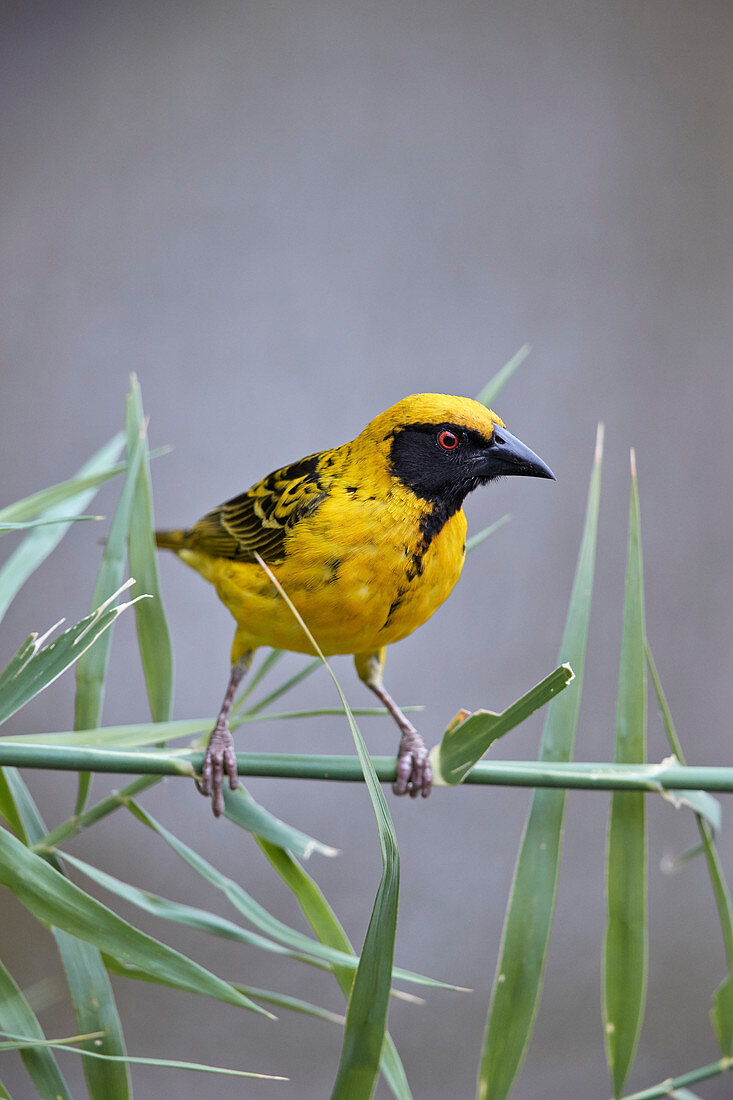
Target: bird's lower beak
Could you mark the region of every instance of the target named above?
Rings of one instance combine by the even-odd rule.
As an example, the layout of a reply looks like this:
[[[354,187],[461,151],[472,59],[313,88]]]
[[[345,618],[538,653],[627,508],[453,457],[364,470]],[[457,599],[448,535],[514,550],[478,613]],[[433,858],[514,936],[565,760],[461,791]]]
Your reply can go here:
[[[494,431],[492,445],[486,451],[481,468],[481,476],[487,480],[502,476],[527,476],[545,478],[555,480],[555,476],[547,464],[528,447],[504,428],[497,425]]]

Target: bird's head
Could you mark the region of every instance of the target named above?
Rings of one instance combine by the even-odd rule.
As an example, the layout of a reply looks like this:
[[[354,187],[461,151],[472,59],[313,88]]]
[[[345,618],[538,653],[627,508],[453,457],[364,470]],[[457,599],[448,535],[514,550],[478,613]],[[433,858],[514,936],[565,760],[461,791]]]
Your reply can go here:
[[[500,418],[480,403],[467,398],[438,394],[417,394],[405,398],[381,414],[365,429],[379,445],[386,447],[391,474],[420,497],[442,505],[453,511],[459,508],[467,494],[480,485],[503,476],[528,476],[555,479],[551,469],[531,450],[508,431]]]

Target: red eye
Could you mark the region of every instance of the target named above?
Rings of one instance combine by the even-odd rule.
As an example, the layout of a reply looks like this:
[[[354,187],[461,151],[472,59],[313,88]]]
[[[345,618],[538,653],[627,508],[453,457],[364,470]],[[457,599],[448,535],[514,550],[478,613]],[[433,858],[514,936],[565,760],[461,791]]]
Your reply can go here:
[[[443,430],[438,435],[437,439],[440,446],[446,450],[453,450],[458,446],[459,440],[456,434],[447,430]]]

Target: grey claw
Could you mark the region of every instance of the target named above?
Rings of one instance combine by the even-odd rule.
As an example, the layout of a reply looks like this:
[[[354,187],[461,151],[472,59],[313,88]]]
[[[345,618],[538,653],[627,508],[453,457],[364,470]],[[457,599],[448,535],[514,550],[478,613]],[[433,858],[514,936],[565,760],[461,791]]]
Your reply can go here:
[[[422,739],[417,732],[411,732],[403,735],[398,756],[396,780],[393,784],[393,790],[396,795],[401,796],[409,793],[411,798],[421,797],[425,798],[429,796],[432,786],[432,771],[427,750]]]
[[[211,797],[213,814],[218,818],[224,814],[223,782],[225,770],[228,777],[230,787],[234,790],[238,785],[237,763],[231,734],[227,726],[217,726],[211,733],[204,758],[201,781],[196,781],[196,786],[200,793],[207,797]]]
[[[396,795],[401,796],[407,793],[411,786],[411,778],[413,767],[412,755],[409,753],[399,755],[397,762],[396,775],[396,779],[393,785],[393,790]]]

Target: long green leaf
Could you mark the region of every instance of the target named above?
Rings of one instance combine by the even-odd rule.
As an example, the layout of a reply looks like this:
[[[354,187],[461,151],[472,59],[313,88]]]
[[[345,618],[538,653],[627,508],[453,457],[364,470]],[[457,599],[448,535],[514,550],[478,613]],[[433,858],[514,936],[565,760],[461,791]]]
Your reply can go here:
[[[500,713],[483,710],[477,711],[449,726],[440,744],[431,750],[430,756],[437,783],[455,785],[461,783],[495,740],[503,736],[552,699],[572,682],[574,674],[569,664],[562,664],[513,704]]]
[[[62,853],[62,859],[70,864],[100,886],[138,908],[159,918],[167,920],[236,942],[245,943],[266,951],[303,960],[308,957],[302,952],[297,952],[270,938],[251,931],[227,919],[205,910],[176,902],[133,886],[70,854]]]
[[[615,1097],[620,1097],[635,1056],[645,1005],[648,961],[647,902],[647,859],[644,794],[618,791],[612,795],[607,858],[607,900],[608,914],[603,957],[603,1010],[607,1059]],[[639,500],[634,457],[632,451],[632,473],[626,582],[616,721],[616,763],[644,763],[646,756],[646,665],[643,580]]]
[[[709,825],[706,821],[698,818],[698,826],[706,858],[722,932],[728,966],[733,974],[733,906],[722,866]],[[683,766],[686,761],[652,653],[647,642],[646,651],[649,670],[671,750]]]
[[[0,962],[0,1026],[3,1031],[20,1032],[42,1043],[46,1038],[31,1006],[4,966]],[[21,1057],[26,1070],[42,1100],[72,1100],[72,1096],[51,1052],[43,1046],[34,1046],[21,1050]]]
[[[6,968],[0,962],[0,1028],[11,1033],[19,1033],[43,1041],[45,1037],[33,1010]],[[50,1050],[42,1047],[34,1047],[21,1051],[21,1058],[41,1100],[72,1100],[71,1094]]]
[[[733,1054],[733,973],[730,973],[714,991],[713,1006],[710,1012],[710,1017],[722,1054],[729,1057]]]
[[[159,835],[179,857],[208,883],[223,894],[232,906],[256,927],[260,928],[267,935],[279,940],[294,949],[321,959],[328,963],[356,969],[359,959],[353,955],[329,947],[296,930],[274,917],[236,882],[219,871],[199,854],[174,835],[132,800],[128,800],[126,804],[131,812],[144,824]],[[416,984],[448,989],[456,987],[401,968],[395,968],[392,977]]]
[[[97,577],[91,604],[92,612],[116,593],[123,582],[126,551],[126,543],[132,499],[143,455],[144,438],[138,437],[134,451],[128,456],[127,473],[105,545],[100,568]],[[95,648],[90,648],[76,664],[75,730],[96,729],[101,723],[105,681],[112,635],[110,630]]]
[[[186,989],[244,1008],[260,1012],[264,1010],[234,990],[229,983],[220,979],[192,960],[139,931],[72,883],[39,856],[34,854],[7,832],[0,830],[0,884],[7,886],[24,906],[40,920],[59,928],[123,960],[148,969],[154,974],[177,981]]]
[[[143,747],[201,734],[208,734],[214,723],[213,717],[199,719],[177,720],[158,723],[138,723],[126,725],[100,727],[86,730],[51,732],[28,734],[13,734],[11,743],[37,746],[40,750],[45,746],[126,748]],[[230,720],[230,728],[234,730],[245,724],[329,716],[343,716],[342,708],[319,708],[314,710],[259,714],[240,714]],[[385,708],[379,707],[352,708],[352,714],[367,716],[382,716],[388,713]],[[420,706],[404,706],[405,713],[422,710]]]
[[[530,353],[531,349],[529,345],[523,345],[501,370],[488,382],[475,399],[489,408],[499,392]]]
[[[0,674],[0,723],[5,721],[22,706],[61,675],[65,669],[71,666],[115,621],[120,614],[135,601],[112,606],[113,601],[130,585],[126,584],[90,614],[68,629],[55,640],[43,646],[55,626],[40,637],[34,633],[25,641],[9,664]]]
[[[715,991],[713,1006],[710,1014],[722,1054],[728,1056],[733,1052],[733,905],[714,838],[714,831],[708,821],[698,814],[697,821],[721,927],[728,969],[728,975]],[[685,760],[680,741],[648,642],[646,648],[647,663],[670,746],[677,759],[684,765]]]
[[[61,523],[71,523],[101,520],[104,517],[93,515],[80,515],[78,516],[66,516],[50,519],[44,518],[16,523],[0,523],[0,535],[5,533]]]
[[[69,480],[40,491],[12,504],[0,509],[0,526],[10,523],[20,523],[40,518],[42,513],[86,490],[95,488],[125,469],[125,463],[117,463],[97,473],[86,476],[77,475]],[[108,444],[113,454],[119,454],[124,439],[121,432]],[[56,520],[44,520],[44,522],[56,522]],[[82,518],[77,516],[70,517],[75,519]]]
[[[76,1045],[79,1037],[73,1037],[68,1040],[45,1040],[37,1045],[31,1036],[15,1035],[8,1032],[0,1032],[10,1036],[10,1041],[0,1043],[0,1050],[23,1050],[31,1046],[41,1046],[81,1055],[85,1061],[99,1060],[105,1063],[120,1066],[126,1071],[128,1065],[132,1064],[229,1076],[282,1081],[289,1080],[285,1077],[237,1070],[178,1060],[138,1057],[127,1055],[112,1055],[93,1049],[89,1049],[82,1044]],[[93,1033],[83,1040],[88,1043],[95,1041],[96,1037]],[[108,1093],[98,1093],[99,1100],[106,1100]]]
[[[37,843],[38,839],[45,837],[46,827],[42,817],[19,771],[14,767],[7,767],[3,769],[8,795],[12,801],[14,812],[20,825],[20,829],[17,835],[20,840],[29,845]],[[53,855],[49,855],[45,858],[59,869]]]
[[[332,858],[340,853],[338,849],[324,844],[283,821],[261,806],[241,783],[236,791],[226,789],[224,793],[225,815],[231,821],[247,831],[262,837],[307,859],[315,852]]]
[[[236,989],[245,995],[278,1008],[304,1015],[342,1026],[344,1022],[344,1017],[327,1009],[295,997],[276,993],[240,983],[232,983]],[[103,959],[110,973],[131,979],[173,988],[177,988],[173,983],[163,982],[137,967],[122,963],[117,959],[103,954]]]
[[[281,878],[294,894],[307,920],[320,942],[345,953],[353,953],[353,948],[344,930],[320,889],[312,878],[289,852],[256,836],[257,843]],[[386,1082],[397,1100],[411,1100],[412,1095],[405,1072],[394,1042],[387,1031],[381,1059],[381,1070]],[[345,997],[349,999],[354,979],[353,970],[344,967],[333,966],[334,975]]]
[[[485,541],[489,537],[506,524],[512,518],[507,514],[490,525],[466,539],[466,553],[470,553]]]
[[[72,997],[78,1028],[81,1033],[103,1032],[100,1037],[83,1041],[80,1048],[90,1053],[105,1055],[105,1059],[85,1058],[83,1064],[89,1095],[92,1100],[129,1100],[132,1094],[129,1072],[124,1060],[126,1051],[122,1029],[109,978],[97,948],[55,927],[54,935],[64,967]]]
[[[128,452],[127,473],[105,545],[91,603],[92,609],[101,604],[117,590],[123,581],[131,504],[143,456],[145,442],[142,435],[137,438],[134,449]],[[75,729],[80,730],[98,727],[101,721],[112,634],[110,629],[95,647],[90,648],[76,664]],[[91,773],[79,772],[78,791],[74,813],[83,812],[91,785]],[[97,1068],[94,1062],[85,1062],[85,1066]]]
[[[82,1033],[101,1033],[100,1038],[93,1043],[94,1049],[110,1055],[125,1055],[124,1037],[110,982],[98,950],[91,944],[69,935],[55,926],[52,931],[65,969],[77,1021]],[[84,1065],[90,1100],[127,1100],[131,1094],[128,1074],[123,1064],[96,1062],[87,1060]],[[29,844],[37,844],[47,834],[46,826],[37,807],[19,774],[13,769],[6,769],[8,789],[22,824],[22,834]],[[48,855],[48,862],[60,873],[62,868],[54,855]]]
[[[59,523],[35,528],[22,541],[0,569],[0,621],[17,593],[28,578],[58,544],[70,527],[71,523]],[[104,480],[119,471],[120,466],[114,466],[121,449],[122,438],[119,434],[93,455],[89,461],[82,466],[73,480],[80,488],[77,492],[45,510],[42,518],[52,520],[59,516],[67,516],[82,513],[95,494],[100,481],[95,481],[89,486],[88,478]]]
[[[0,768],[0,814],[17,838],[26,843],[28,838],[22,820],[11,791],[8,781],[7,772],[15,769]]]
[[[153,721],[167,721],[170,717],[173,694],[173,658],[170,637],[160,592],[155,544],[149,455],[145,444],[142,462],[139,471],[130,515],[128,542],[130,572],[136,579],[137,585],[134,594],[147,593],[154,598],[136,604],[136,618],[138,641]],[[126,418],[128,455],[132,455],[145,426],[140,388],[136,378],[132,374],[130,392],[127,399]]]
[[[484,1040],[480,1069],[478,1095],[484,1100],[502,1100],[510,1094],[528,1046],[542,991],[544,969],[552,924],[562,850],[562,833],[566,799],[565,791],[536,790],[521,843],[505,919]],[[576,672],[572,688],[549,704],[540,746],[540,761],[569,761],[572,757],[580,707],[595,566],[600,497],[603,432],[599,426],[582,538],[559,658],[570,663]]]
[[[686,1089],[687,1084],[694,1084],[720,1075],[733,1069],[733,1058],[725,1057],[718,1061],[681,1075],[675,1078],[668,1077],[658,1085],[626,1096],[624,1100],[657,1100],[657,1098],[670,1097],[674,1100],[685,1100],[689,1097],[695,1096]]]

